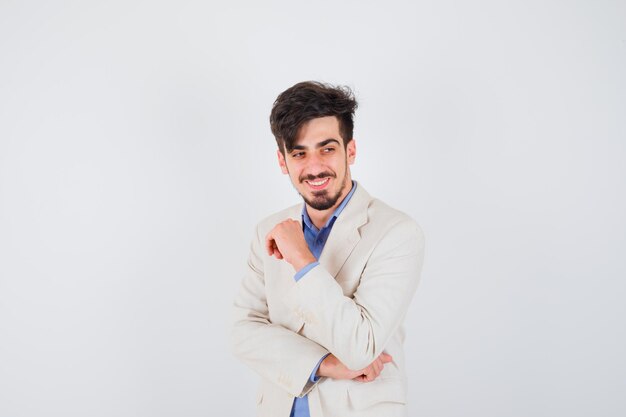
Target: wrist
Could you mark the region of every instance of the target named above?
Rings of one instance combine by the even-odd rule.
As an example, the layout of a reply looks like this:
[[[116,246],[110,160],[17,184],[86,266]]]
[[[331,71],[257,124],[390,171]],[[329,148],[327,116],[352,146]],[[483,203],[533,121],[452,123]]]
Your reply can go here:
[[[328,358],[328,356],[324,358],[320,364],[315,374],[317,378],[318,377],[323,377],[327,376],[325,373],[326,366],[326,362]]]
[[[336,363],[336,358],[333,354],[329,353],[323,359],[320,364],[316,373],[316,376],[323,377],[331,377],[332,375],[330,371]]]
[[[310,253],[296,259],[292,264],[292,265],[296,271],[296,272],[299,271],[306,266],[312,263],[317,262],[317,259]]]

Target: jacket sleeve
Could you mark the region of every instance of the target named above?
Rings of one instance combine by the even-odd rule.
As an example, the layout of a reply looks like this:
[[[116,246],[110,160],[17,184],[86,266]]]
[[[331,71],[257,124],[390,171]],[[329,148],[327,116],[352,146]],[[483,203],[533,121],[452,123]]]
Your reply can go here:
[[[252,243],[245,275],[234,303],[233,325],[231,331],[231,344],[234,355],[262,377],[281,387],[292,396],[305,396],[315,384],[309,377],[322,357],[330,353],[324,347],[284,327],[271,322],[266,297],[262,254],[263,246],[258,230]]]
[[[342,289],[332,276],[320,264],[311,270],[287,293],[284,302],[304,317],[307,337],[325,347],[350,369],[357,370],[364,368],[374,361],[383,351],[388,341],[402,323],[418,284],[423,260],[424,241],[422,231],[410,218],[397,223],[388,230],[371,252],[361,276],[359,285],[352,298],[344,296]]]

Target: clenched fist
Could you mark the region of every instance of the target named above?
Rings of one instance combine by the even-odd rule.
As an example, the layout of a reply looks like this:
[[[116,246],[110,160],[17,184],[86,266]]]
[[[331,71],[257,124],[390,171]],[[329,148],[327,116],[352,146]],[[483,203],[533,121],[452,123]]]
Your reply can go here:
[[[359,370],[350,370],[332,354],[329,355],[322,361],[316,375],[337,379],[352,379],[361,382],[370,382],[376,379],[383,370],[386,363],[392,362],[393,358],[389,354],[382,352],[370,365],[363,369]]]
[[[309,249],[304,236],[301,223],[295,220],[289,219],[277,224],[266,236],[266,248],[269,255],[286,261],[294,267],[295,271],[298,271],[307,265],[317,260],[313,255]]]

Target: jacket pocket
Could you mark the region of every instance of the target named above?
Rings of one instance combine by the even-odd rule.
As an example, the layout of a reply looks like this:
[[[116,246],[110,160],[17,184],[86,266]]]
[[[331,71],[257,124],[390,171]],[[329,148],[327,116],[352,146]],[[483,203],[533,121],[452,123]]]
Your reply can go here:
[[[367,383],[359,383],[355,385],[351,385],[348,389],[348,394],[351,402],[354,409],[359,410],[365,409],[379,403],[389,402],[393,403],[406,404],[406,387],[404,381],[397,379],[378,379]]]

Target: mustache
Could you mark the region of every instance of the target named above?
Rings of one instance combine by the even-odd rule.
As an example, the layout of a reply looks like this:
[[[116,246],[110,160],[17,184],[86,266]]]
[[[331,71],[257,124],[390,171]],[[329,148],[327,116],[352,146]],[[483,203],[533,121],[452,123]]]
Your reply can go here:
[[[332,178],[336,178],[335,174],[329,171],[325,171],[316,175],[309,174],[307,175],[303,175],[299,177],[299,181],[302,183],[306,180],[311,181],[328,177]]]

